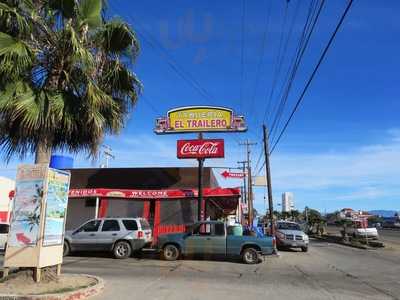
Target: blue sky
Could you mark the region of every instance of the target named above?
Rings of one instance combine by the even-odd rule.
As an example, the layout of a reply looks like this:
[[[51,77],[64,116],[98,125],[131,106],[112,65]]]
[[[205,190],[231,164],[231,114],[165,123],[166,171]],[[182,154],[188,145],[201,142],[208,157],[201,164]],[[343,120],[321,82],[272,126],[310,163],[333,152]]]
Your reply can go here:
[[[296,206],[301,210],[307,205],[321,210],[331,211],[344,207],[359,209],[400,209],[400,126],[399,122],[400,100],[399,70],[400,66],[400,25],[398,21],[399,1],[379,1],[365,0],[355,2],[293,121],[272,156],[272,179],[275,203],[279,201],[280,194],[285,191],[294,192]],[[141,43],[141,52],[134,69],[144,86],[143,95],[130,115],[125,128],[118,137],[106,137],[105,143],[113,148],[116,158],[110,166],[136,167],[141,166],[195,166],[196,162],[176,159],[176,139],[195,136],[156,136],[152,131],[155,119],[171,108],[183,105],[204,104],[228,106],[246,117],[249,127],[247,134],[207,134],[206,137],[220,137],[226,139],[226,158],[206,161],[209,166],[237,166],[236,161],[244,159],[244,148],[237,142],[248,138],[258,143],[253,149],[254,167],[261,150],[261,120],[265,112],[272,85],[286,3],[284,0],[245,1],[245,34],[242,42],[243,1],[144,1],[140,3],[124,0],[109,0],[109,14],[122,17],[136,29]],[[286,119],[347,2],[343,0],[327,1],[290,93],[283,120]],[[281,75],[285,74],[296,47],[305,19],[309,1],[290,0],[287,10],[287,24],[282,38],[287,39],[289,24],[294,20],[294,27],[283,61]],[[171,64],[188,74],[208,96],[204,95],[174,72]],[[9,165],[1,164],[0,175],[13,178],[19,160],[15,159]],[[264,189],[257,188],[255,207],[264,212]],[[75,166],[99,165],[98,161],[90,162],[82,155],[77,155]],[[270,16],[263,61],[260,66],[262,43],[269,12]],[[240,186],[240,181],[219,179],[223,186]],[[276,91],[280,92],[283,76],[279,76]],[[243,80],[241,73],[242,43],[244,65]],[[271,103],[273,108],[279,99],[275,96]],[[273,113],[268,112],[268,122]],[[23,162],[32,162],[29,157]]]

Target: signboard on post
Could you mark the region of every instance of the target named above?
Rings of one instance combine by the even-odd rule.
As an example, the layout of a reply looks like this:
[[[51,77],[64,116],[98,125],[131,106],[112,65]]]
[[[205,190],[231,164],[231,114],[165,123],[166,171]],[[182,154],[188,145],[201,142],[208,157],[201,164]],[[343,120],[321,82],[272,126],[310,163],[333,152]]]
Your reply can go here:
[[[14,200],[14,204],[13,215],[10,224],[9,238],[6,250],[4,262],[4,267],[8,270],[9,267],[34,267],[37,280],[40,281],[40,268],[55,265],[61,267],[63,251],[63,238],[67,205],[70,176],[69,172],[62,171],[49,168],[47,164],[37,164],[35,165],[20,165],[17,170],[16,189]]]
[[[229,178],[241,179],[244,178],[246,174],[242,172],[231,172],[225,171],[220,174],[226,179]]]
[[[200,139],[202,140],[196,139],[198,140],[177,140],[177,156],[179,159],[208,158],[224,158],[224,139]]]
[[[167,112],[167,117],[160,118],[156,119],[156,126],[154,130],[156,134],[179,133],[202,132],[242,132],[247,130],[243,116],[235,116],[232,110],[224,107],[202,106],[191,106],[189,107],[182,107],[171,110]]]

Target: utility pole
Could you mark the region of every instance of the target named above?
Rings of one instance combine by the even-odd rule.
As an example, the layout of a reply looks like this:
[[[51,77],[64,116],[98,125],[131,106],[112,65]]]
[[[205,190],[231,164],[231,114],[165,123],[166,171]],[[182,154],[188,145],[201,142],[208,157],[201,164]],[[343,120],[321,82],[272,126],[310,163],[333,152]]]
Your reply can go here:
[[[115,157],[112,153],[112,148],[106,145],[102,145],[102,148],[104,148],[103,153],[105,161],[105,165],[104,163],[99,167],[104,168],[104,167],[108,169],[109,163],[110,158],[115,159]]]
[[[203,188],[202,184],[203,180],[203,172],[204,158],[198,158],[198,219],[199,223],[204,217],[205,212],[202,211],[203,192]],[[203,139],[203,134],[200,132],[198,135],[198,139],[201,140]]]
[[[237,163],[242,165],[242,171],[244,175],[243,178],[243,194],[241,194],[245,197],[241,198],[244,200],[242,202],[247,204],[247,195],[246,172],[246,165],[247,161],[238,161]]]
[[[265,158],[266,174],[267,182],[268,198],[269,212],[269,216],[271,224],[271,235],[275,237],[275,228],[273,220],[273,204],[272,189],[271,178],[270,165],[270,161],[269,144],[268,146],[269,136],[268,131],[265,125],[263,123],[263,129],[264,149]]]
[[[251,152],[250,148],[252,145],[256,145],[258,143],[252,142],[251,142],[247,139],[244,143],[239,143],[239,145],[246,146],[247,158],[247,166],[248,184],[247,189],[248,187],[247,200],[248,210],[248,214],[249,226],[252,227],[253,225],[253,199],[252,184],[251,165],[250,156]]]

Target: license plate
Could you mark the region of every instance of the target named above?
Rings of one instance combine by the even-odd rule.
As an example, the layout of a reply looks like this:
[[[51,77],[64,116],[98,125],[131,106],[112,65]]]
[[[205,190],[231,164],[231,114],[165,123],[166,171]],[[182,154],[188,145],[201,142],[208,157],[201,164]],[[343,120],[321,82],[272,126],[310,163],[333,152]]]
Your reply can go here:
[[[297,246],[297,243],[295,242],[291,244],[294,248],[295,247]]]

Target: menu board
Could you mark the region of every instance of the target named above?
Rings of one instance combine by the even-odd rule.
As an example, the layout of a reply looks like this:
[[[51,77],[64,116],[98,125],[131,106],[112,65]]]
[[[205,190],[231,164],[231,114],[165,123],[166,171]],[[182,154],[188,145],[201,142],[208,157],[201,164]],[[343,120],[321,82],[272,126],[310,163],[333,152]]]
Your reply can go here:
[[[68,194],[70,178],[70,173],[53,169],[49,169],[48,178],[47,195],[45,215],[44,228],[43,246],[60,245],[63,243],[63,235],[64,231],[68,198]]]

